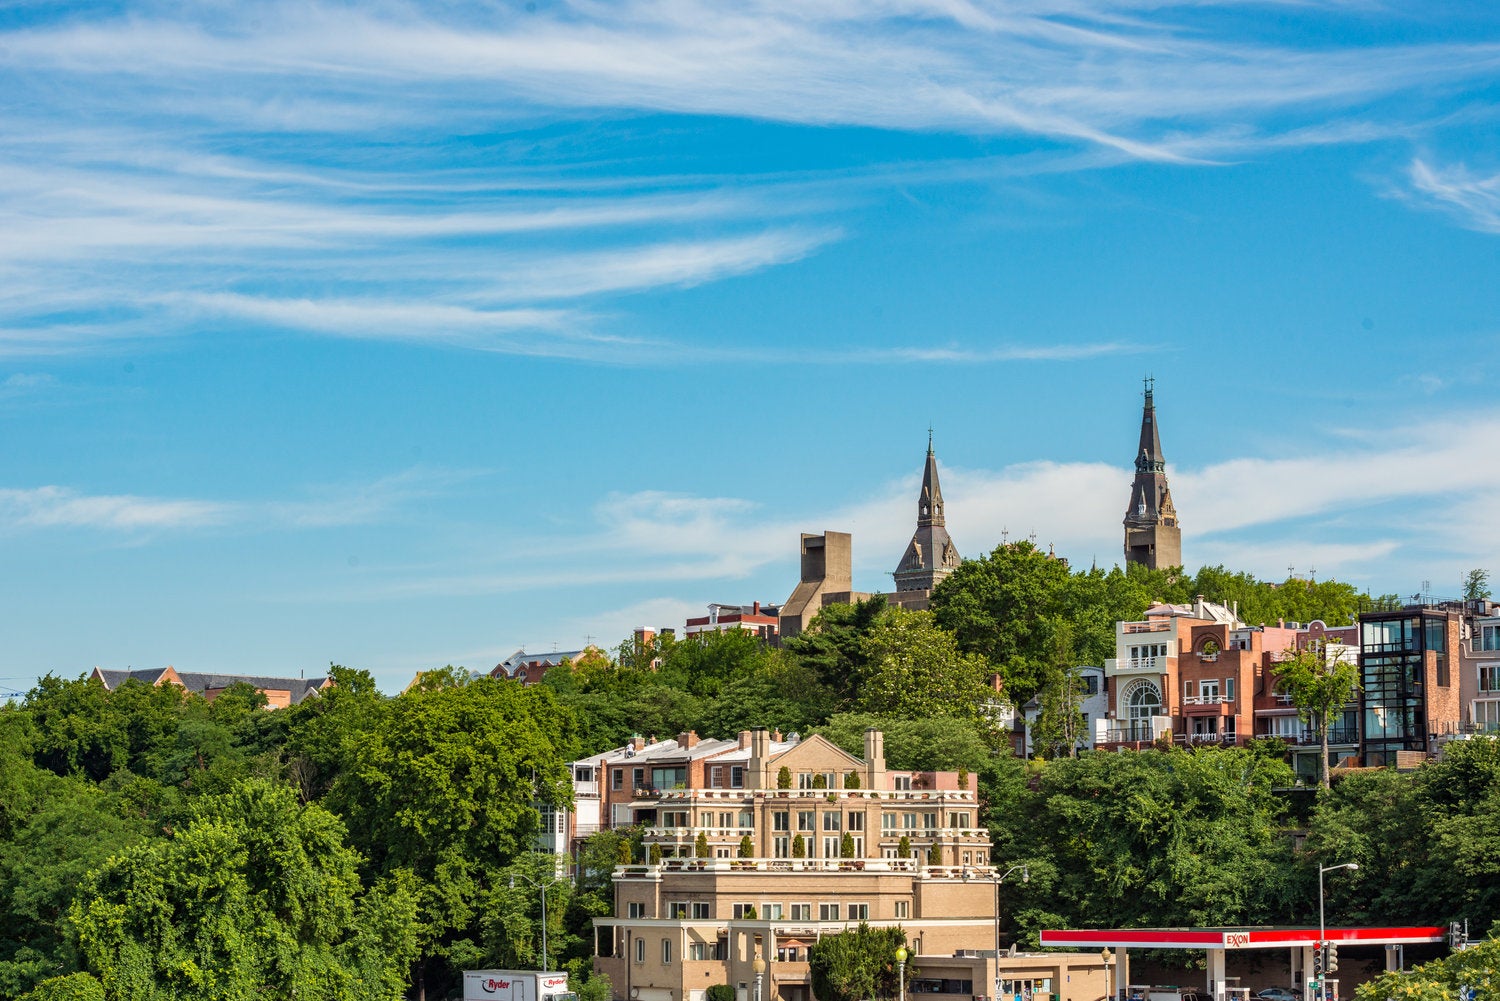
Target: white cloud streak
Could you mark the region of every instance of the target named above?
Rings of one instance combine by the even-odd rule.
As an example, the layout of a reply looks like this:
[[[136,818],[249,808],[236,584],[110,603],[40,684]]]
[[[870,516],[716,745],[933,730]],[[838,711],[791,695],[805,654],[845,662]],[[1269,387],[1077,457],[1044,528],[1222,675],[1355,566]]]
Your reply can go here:
[[[1221,563],[1279,580],[1288,566],[1401,591],[1416,580],[1456,578],[1462,568],[1496,564],[1500,544],[1500,467],[1475,459],[1476,444],[1500,437],[1500,414],[1482,412],[1379,433],[1294,457],[1235,457],[1200,468],[1168,470],[1184,528],[1184,555],[1191,567]],[[853,532],[856,588],[890,589],[890,573],[912,532],[918,477],[913,472],[854,504],[791,514],[770,512],[748,499],[695,497],[649,492],[605,496],[596,507],[594,524],[565,536],[534,540],[510,553],[516,562],[469,573],[395,573],[374,587],[387,594],[468,595],[538,589],[634,588],[638,591],[704,595],[703,600],[749,600],[742,591],[775,579],[774,593],[752,595],[765,601],[782,599],[795,581],[798,535],[828,529]],[[1114,566],[1121,558],[1121,525],[1131,472],[1108,464],[1036,462],[994,470],[942,467],[949,530],[963,556],[978,557],[1003,540],[1029,538],[1080,565]],[[545,574],[531,569],[540,552],[548,554]]]
[[[1466,228],[1485,233],[1500,233],[1500,173],[1476,174],[1462,164],[1444,166],[1429,163],[1421,158],[1413,160],[1408,170],[1409,196],[1427,206],[1445,213]]]

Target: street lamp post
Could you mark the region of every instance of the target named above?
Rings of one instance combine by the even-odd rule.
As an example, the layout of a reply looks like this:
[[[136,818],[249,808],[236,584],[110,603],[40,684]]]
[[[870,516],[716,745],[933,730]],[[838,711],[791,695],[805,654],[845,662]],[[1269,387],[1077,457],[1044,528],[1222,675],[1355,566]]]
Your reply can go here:
[[[548,972],[549,959],[547,933],[547,902],[546,891],[553,881],[545,882],[539,882],[528,877],[523,874],[511,874],[509,885],[513,890],[517,877],[540,891],[542,919],[542,953],[541,972]]]
[[[1000,946],[1000,923],[1001,911],[1000,888],[1005,879],[1018,870],[1022,873],[1022,883],[1029,883],[1029,868],[1024,864],[1018,864],[1011,867],[994,879],[995,887],[995,914],[994,927],[995,961],[994,998],[998,1001],[1001,991]],[[968,879],[968,872],[965,868],[964,878]]]
[[[754,1001],[761,1001],[762,995],[762,985],[764,974],[767,968],[766,960],[758,954],[752,962],[752,967],[755,979],[754,992]]]
[[[898,983],[899,1001],[905,1001],[904,976],[904,971],[906,962],[908,955],[908,951],[904,945],[897,948],[895,955],[898,966]]]
[[[1114,960],[1114,956],[1107,946],[1100,953],[1106,976],[1106,998],[1112,998],[1110,978],[1111,970],[1111,965]]]
[[[1359,866],[1357,862],[1352,862],[1319,868],[1319,940],[1316,948],[1321,951],[1325,948],[1326,938],[1324,877],[1326,873],[1341,869],[1358,870]],[[1323,970],[1319,980],[1317,993],[1319,998],[1326,998],[1326,990],[1324,983],[1327,971]]]

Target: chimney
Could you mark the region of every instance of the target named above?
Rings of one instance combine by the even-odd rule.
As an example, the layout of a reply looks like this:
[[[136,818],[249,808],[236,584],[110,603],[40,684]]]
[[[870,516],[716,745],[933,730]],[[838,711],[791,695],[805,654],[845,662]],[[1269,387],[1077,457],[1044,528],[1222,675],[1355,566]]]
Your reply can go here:
[[[677,740],[679,747],[685,749],[690,749],[696,746],[699,742],[699,737],[693,729],[678,735]]]
[[[753,614],[759,615],[761,611],[761,606],[759,600],[753,602]]]
[[[739,749],[749,749],[751,745],[751,731],[747,730],[743,730],[738,732],[737,744]]]
[[[643,737],[637,734],[632,736],[630,745],[634,750],[638,752],[644,749],[646,743]]]
[[[765,727],[755,727],[750,732],[750,752],[747,771],[747,786],[756,789],[770,788],[769,773],[771,756],[770,751],[770,735]]]
[[[866,775],[866,787],[872,789],[886,789],[885,780],[886,766],[883,747],[883,732],[874,727],[868,727],[864,735],[864,752]]]
[[[783,737],[782,733],[778,728],[772,732],[772,741],[778,743],[783,742]]]

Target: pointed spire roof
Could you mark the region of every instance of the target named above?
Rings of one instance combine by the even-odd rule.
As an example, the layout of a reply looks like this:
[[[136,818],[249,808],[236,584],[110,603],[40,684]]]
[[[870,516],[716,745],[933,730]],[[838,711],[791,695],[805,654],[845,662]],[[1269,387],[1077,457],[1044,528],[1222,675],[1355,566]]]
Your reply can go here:
[[[898,591],[929,591],[960,564],[961,559],[946,530],[944,504],[932,439],[932,431],[929,427],[929,439],[921,489],[919,494],[916,530],[897,568],[893,573]]]
[[[918,527],[945,527],[942,496],[937,465],[932,443],[932,429],[929,427],[929,441],[921,491],[919,496],[918,517]]]
[[[1139,444],[1135,464],[1137,472],[1147,473],[1164,471],[1164,463],[1154,407],[1154,377],[1144,378],[1144,402]]]

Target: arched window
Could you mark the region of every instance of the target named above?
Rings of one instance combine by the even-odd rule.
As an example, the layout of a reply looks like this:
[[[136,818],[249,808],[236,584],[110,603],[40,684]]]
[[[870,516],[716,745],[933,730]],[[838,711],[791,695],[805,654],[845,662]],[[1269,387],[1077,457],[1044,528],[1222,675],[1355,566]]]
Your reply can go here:
[[[1144,679],[1138,679],[1129,685],[1123,694],[1126,710],[1126,726],[1128,733],[1126,740],[1152,740],[1151,727],[1151,717],[1162,713],[1162,693],[1154,682]]]

